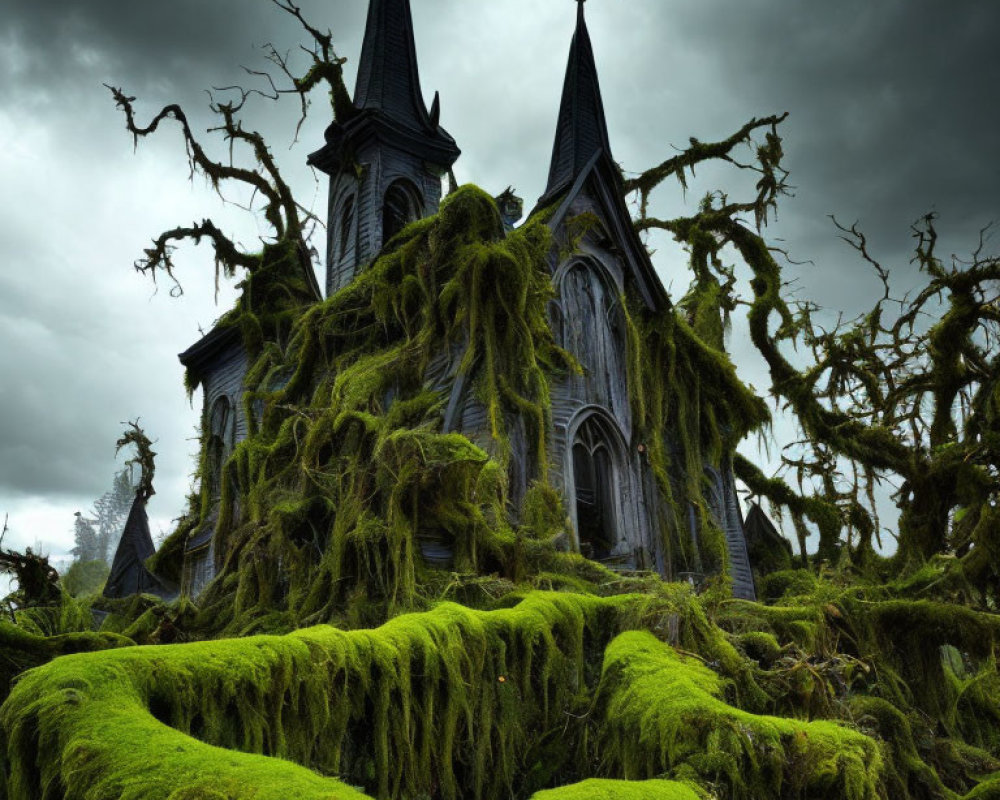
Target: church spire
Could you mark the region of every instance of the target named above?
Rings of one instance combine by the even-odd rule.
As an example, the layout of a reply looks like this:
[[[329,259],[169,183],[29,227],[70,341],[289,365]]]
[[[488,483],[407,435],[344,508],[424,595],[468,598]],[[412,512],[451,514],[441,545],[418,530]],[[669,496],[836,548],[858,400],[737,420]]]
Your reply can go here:
[[[591,42],[585,21],[583,0],[578,0],[577,23],[570,50],[545,196],[550,196],[570,183],[600,149],[610,158],[611,154],[603,105]]]
[[[428,114],[421,91],[414,39],[412,19],[409,0],[371,0],[358,70],[354,104],[357,109],[379,112],[393,122],[416,131],[434,131],[438,125]]]

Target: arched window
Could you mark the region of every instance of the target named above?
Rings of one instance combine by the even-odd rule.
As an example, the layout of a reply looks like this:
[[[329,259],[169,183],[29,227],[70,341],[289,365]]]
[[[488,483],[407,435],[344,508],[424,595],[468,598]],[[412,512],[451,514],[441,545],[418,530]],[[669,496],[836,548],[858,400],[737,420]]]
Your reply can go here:
[[[384,198],[382,210],[382,222],[383,244],[387,243],[410,223],[418,219],[421,215],[422,202],[419,193],[410,181],[403,179],[399,179],[392,183],[387,190]]]
[[[345,201],[342,207],[338,232],[339,241],[338,252],[338,259],[342,259],[347,252],[351,241],[351,237],[354,225],[355,213],[355,200],[354,195],[349,195]]]
[[[222,466],[228,450],[232,443],[231,430],[231,405],[227,397],[223,396],[216,399],[211,408],[209,416],[208,435],[206,446],[204,479],[212,498],[217,500],[221,495],[221,478]]]
[[[612,280],[601,266],[588,260],[581,260],[568,267],[560,281],[560,298],[563,308],[561,345],[576,357],[587,371],[584,377],[571,379],[575,384],[574,391],[583,393],[587,400],[608,407],[615,414],[623,413],[626,404],[624,351],[625,344],[623,315],[617,292]]]
[[[573,479],[575,498],[577,528],[581,553],[589,558],[600,559],[608,557],[618,542],[618,534],[615,507],[615,461],[610,441],[599,417],[592,415],[585,420],[576,433],[572,448]]]

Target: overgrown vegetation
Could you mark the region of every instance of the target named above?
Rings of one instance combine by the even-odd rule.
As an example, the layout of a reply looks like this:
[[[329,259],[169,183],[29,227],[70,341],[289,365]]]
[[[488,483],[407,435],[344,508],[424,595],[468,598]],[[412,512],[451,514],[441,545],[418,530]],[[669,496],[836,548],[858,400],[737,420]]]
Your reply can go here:
[[[92,653],[65,658],[22,677],[0,715],[8,739],[6,771],[9,797],[61,796],[86,797],[247,796],[354,797],[350,785],[376,797],[526,797],[546,787],[580,783],[550,796],[638,796],[647,787],[665,797],[734,797],[956,798],[969,794],[984,776],[1000,770],[996,659],[1000,625],[994,616],[912,596],[912,586],[843,585],[812,579],[810,594],[785,596],[774,606],[695,595],[686,585],[646,581],[643,593],[590,595],[576,591],[519,593],[491,612],[443,602],[429,612],[398,616],[379,629],[346,631],[322,626],[279,637],[259,637]]]

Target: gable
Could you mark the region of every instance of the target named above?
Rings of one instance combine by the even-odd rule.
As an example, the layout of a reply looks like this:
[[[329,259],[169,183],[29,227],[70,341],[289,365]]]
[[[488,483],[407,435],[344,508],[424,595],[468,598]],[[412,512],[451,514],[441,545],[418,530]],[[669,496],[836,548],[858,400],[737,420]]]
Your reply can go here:
[[[567,222],[582,210],[593,210],[602,222],[609,240],[607,249],[619,255],[626,273],[650,310],[662,310],[671,307],[670,299],[656,273],[648,254],[634,229],[631,218],[620,192],[620,180],[617,169],[603,151],[598,151],[583,170],[563,197],[548,224],[559,239],[568,235]],[[539,207],[545,202],[544,198],[539,201]]]

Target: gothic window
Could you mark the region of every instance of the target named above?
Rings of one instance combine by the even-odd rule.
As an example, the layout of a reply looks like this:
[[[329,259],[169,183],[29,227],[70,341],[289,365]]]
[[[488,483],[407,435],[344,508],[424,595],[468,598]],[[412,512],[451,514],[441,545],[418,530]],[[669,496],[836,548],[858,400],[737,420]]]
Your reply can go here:
[[[385,194],[382,210],[382,222],[383,244],[387,243],[407,225],[420,217],[422,204],[419,193],[410,181],[400,178],[391,184]]]
[[[355,211],[355,199],[353,195],[349,195],[345,201],[342,207],[338,232],[339,242],[339,250],[338,259],[342,259],[346,254],[351,241],[351,235],[354,227]]]
[[[600,559],[608,557],[618,540],[615,509],[615,477],[614,460],[609,439],[598,417],[592,415],[578,429],[572,448],[573,474],[577,528],[581,553],[589,558]]]
[[[231,405],[227,397],[223,396],[216,399],[211,408],[209,416],[208,437],[206,444],[205,473],[204,479],[212,498],[217,500],[221,495],[221,477],[222,467],[228,448],[232,445],[231,426]]]
[[[581,382],[588,392],[585,400],[607,406],[617,413],[622,411],[625,399],[624,328],[619,300],[613,283],[600,266],[581,261],[569,267],[561,282],[561,299],[564,310],[561,344],[579,360],[586,370],[586,375]]]

